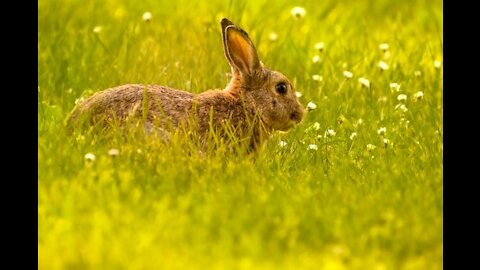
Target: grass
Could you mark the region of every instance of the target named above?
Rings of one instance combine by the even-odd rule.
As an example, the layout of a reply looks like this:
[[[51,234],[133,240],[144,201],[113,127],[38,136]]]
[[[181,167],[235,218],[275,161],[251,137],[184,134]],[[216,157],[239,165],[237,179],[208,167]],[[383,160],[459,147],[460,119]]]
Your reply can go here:
[[[442,269],[443,175],[443,136],[442,1],[266,1],[135,1],[119,0],[97,1],[42,1],[38,2],[38,269]],[[222,88],[227,84],[229,68],[222,51],[220,20],[224,15],[245,29],[252,38],[265,65],[286,74],[302,94],[301,103],[315,102],[317,109],[310,111],[303,122],[287,133],[274,133],[255,157],[236,156],[221,150],[206,156],[196,155],[193,144],[176,139],[169,145],[134,132],[115,132],[108,137],[94,132],[67,134],[64,123],[76,100],[106,88],[127,83],[154,83],[198,93],[210,88]],[[305,7],[306,15],[297,19],[289,13],[295,5]],[[152,21],[144,22],[141,15],[147,11],[152,13]],[[379,61],[385,61],[390,67],[383,72],[378,66]],[[371,87],[364,87],[358,80],[362,77],[369,80]],[[388,54],[378,48],[381,43],[389,43]],[[322,53],[314,48],[317,42],[325,42]],[[109,156],[108,150],[119,149],[119,156]],[[400,92],[390,87],[392,82],[400,83]],[[92,162],[85,159],[87,152],[96,156]],[[354,73],[351,79],[345,79],[344,70]],[[325,136],[327,129],[333,129],[336,136]],[[397,98],[401,93],[408,97],[402,103]],[[279,37],[273,41],[268,38],[273,31]],[[424,97],[418,100],[413,95],[423,91]],[[377,134],[381,127],[387,128],[384,135]],[[315,63],[311,60],[316,54],[321,60]],[[307,148],[315,143],[317,150]]]

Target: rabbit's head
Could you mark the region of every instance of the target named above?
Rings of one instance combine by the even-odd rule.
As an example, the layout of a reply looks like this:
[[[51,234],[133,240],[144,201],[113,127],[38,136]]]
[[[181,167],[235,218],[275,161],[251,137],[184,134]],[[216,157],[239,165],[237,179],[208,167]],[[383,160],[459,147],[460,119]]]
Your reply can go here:
[[[266,126],[272,129],[286,131],[301,121],[305,113],[304,107],[299,102],[293,86],[286,76],[278,72],[269,70],[262,65],[258,57],[255,47],[245,31],[240,28],[227,19],[223,19],[221,22],[225,55],[231,67],[232,73],[232,79],[226,90],[233,95],[240,96],[245,100],[245,104],[257,112]]]

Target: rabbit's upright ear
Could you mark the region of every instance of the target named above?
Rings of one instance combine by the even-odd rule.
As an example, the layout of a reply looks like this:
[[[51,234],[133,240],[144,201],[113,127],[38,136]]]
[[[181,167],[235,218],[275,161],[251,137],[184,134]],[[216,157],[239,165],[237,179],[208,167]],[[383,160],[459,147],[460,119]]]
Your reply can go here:
[[[255,48],[252,42],[245,31],[240,28],[236,26],[230,21],[224,17],[221,22],[222,27],[223,41],[225,55],[231,66],[238,71],[243,74],[251,75],[254,71],[261,68],[261,65]]]

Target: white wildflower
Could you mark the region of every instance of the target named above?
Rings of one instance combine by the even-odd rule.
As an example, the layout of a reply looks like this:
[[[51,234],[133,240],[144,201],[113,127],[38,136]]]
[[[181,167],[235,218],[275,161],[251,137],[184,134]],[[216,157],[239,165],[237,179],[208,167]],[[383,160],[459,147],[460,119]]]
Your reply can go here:
[[[442,64],[442,62],[438,60],[435,60],[434,62],[434,66],[436,69],[440,69],[440,68]]]
[[[306,12],[304,8],[302,7],[297,6],[295,7],[291,10],[292,17],[293,16],[298,19],[299,18],[301,18],[305,16]]]
[[[318,150],[318,146],[315,144],[309,144],[307,147],[308,150],[316,150],[314,151]]]
[[[390,88],[392,91],[395,90],[398,92],[400,91],[400,84],[399,84],[395,82],[391,83],[390,84]]]
[[[353,77],[353,73],[352,73],[349,71],[344,71],[343,74],[345,77],[345,78],[350,79]]]
[[[315,45],[315,49],[316,49],[321,52],[322,52],[324,48],[324,43],[322,42],[317,43]]]
[[[349,138],[351,139],[349,140],[353,140],[357,137],[357,133],[356,132],[352,132]]]
[[[298,97],[298,98],[302,96],[302,93],[297,91],[295,93],[296,97]]]
[[[384,138],[383,141],[385,147],[387,147],[388,144],[390,144],[390,140],[386,138]]]
[[[320,124],[317,122],[316,122],[311,126],[312,128],[313,129],[317,131],[320,129]]]
[[[387,70],[389,69],[389,65],[383,61],[381,61],[378,63],[378,67],[382,70]]]
[[[397,104],[395,108],[395,110],[399,110],[403,112],[407,112],[408,110],[408,109],[405,104]]]
[[[313,110],[317,108],[317,105],[312,101],[311,101],[307,104],[307,108],[310,112],[310,110]]]
[[[148,22],[152,19],[152,14],[149,12],[145,12],[142,16],[143,21]]]
[[[312,75],[312,79],[315,81],[322,81],[323,79],[323,77],[319,75]]]
[[[85,158],[86,161],[90,162],[95,160],[95,155],[92,153],[87,153],[84,158]]]
[[[118,156],[119,154],[119,150],[114,148],[113,148],[108,151],[108,155],[113,156]]]
[[[384,134],[385,136],[386,131],[386,127],[382,127],[378,129],[377,132],[378,134],[383,136]]]
[[[287,142],[283,141],[280,141],[278,144],[279,146],[283,148],[284,147],[287,145]]]
[[[321,58],[320,60],[320,56],[316,55],[312,58],[312,62],[315,63],[316,63],[320,62]]]
[[[407,99],[407,95],[403,94],[401,94],[397,96],[397,100],[401,102],[405,102]]]
[[[325,136],[334,137],[336,135],[336,131],[332,129],[327,129],[325,133]]]
[[[423,99],[424,94],[423,91],[419,91],[413,95],[414,100],[419,100]]]
[[[372,151],[377,147],[375,145],[371,144],[367,144],[366,147],[368,151]]]
[[[379,45],[379,49],[384,52],[386,52],[389,48],[389,44],[387,43],[382,43]]]
[[[358,81],[365,87],[370,88],[370,81],[368,79],[361,77]]]

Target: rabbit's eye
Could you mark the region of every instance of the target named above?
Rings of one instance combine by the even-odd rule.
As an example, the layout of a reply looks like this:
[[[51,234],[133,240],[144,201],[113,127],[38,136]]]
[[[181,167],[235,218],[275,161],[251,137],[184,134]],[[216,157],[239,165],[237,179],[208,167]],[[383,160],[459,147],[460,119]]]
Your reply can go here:
[[[276,86],[276,91],[280,94],[285,94],[287,91],[287,87],[285,83],[281,82],[282,83],[278,83]]]

